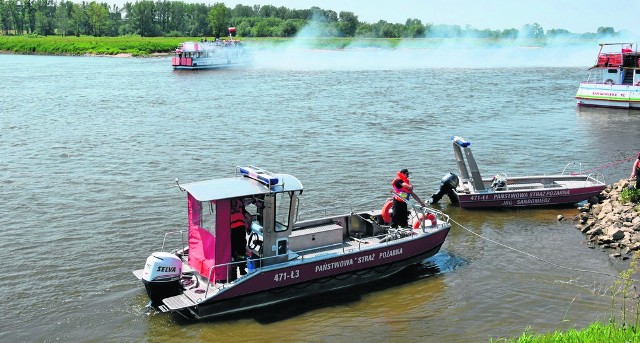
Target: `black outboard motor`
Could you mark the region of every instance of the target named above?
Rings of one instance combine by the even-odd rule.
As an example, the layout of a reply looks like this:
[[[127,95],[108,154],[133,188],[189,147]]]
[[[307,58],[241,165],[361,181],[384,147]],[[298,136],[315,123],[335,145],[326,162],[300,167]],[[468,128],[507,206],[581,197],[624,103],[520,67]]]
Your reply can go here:
[[[438,193],[432,195],[431,203],[435,204],[440,201],[442,197],[446,194],[449,198],[452,204],[457,205],[459,204],[459,200],[455,190],[459,184],[459,180],[458,176],[450,172],[441,179],[441,184]]]

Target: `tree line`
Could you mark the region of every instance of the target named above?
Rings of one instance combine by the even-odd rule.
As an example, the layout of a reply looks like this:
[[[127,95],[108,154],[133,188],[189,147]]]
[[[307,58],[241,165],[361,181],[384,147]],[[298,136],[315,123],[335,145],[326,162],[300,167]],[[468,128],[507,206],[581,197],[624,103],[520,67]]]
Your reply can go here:
[[[228,26],[236,27],[238,36],[249,37],[290,37],[307,34],[320,37],[406,38],[455,38],[464,37],[505,39],[568,36],[580,38],[593,38],[606,35],[613,36],[617,34],[612,27],[599,27],[595,33],[575,34],[563,29],[544,30],[538,23],[524,25],[520,30],[513,28],[500,30],[478,29],[469,26],[461,27],[457,25],[438,25],[411,18],[404,23],[392,23],[382,20],[375,23],[361,22],[353,12],[327,10],[316,7],[308,9],[292,9],[267,5],[237,5],[231,9],[220,3],[209,5],[163,0],[145,0],[125,3],[123,7],[102,2],[89,2],[75,3],[70,1],[40,0],[0,0],[0,16],[1,34],[6,35],[34,34],[43,36],[52,35],[73,35],[110,36],[139,35],[143,37],[157,37],[161,36],[176,37],[221,37],[227,35]]]

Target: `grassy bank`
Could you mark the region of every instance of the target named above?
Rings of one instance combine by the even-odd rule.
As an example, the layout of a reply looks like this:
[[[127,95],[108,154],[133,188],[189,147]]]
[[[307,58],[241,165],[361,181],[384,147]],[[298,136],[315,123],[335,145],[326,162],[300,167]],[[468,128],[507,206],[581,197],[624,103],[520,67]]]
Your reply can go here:
[[[546,334],[533,334],[525,331],[519,338],[491,340],[491,342],[500,343],[570,343],[600,343],[604,342],[613,343],[640,342],[640,331],[633,327],[623,327],[617,324],[613,324],[604,325],[600,323],[593,323],[588,328],[580,330],[571,329],[565,332],[557,332]]]
[[[135,56],[147,56],[157,53],[172,53],[179,43],[186,41],[200,40],[202,37],[150,37],[128,36],[113,37],[73,36],[45,36],[24,35],[20,36],[0,36],[0,51],[22,54],[63,55],[112,55],[125,54]],[[287,44],[315,49],[373,48],[426,48],[442,46],[449,46],[458,47],[461,43],[465,46],[490,46],[494,47],[507,46],[539,47],[547,44],[546,40],[528,40],[466,39],[462,41],[458,39],[426,38],[402,39],[386,38],[342,38],[338,37],[324,38],[313,37],[303,38],[244,38],[240,39],[256,48],[270,47]],[[583,44],[585,40],[571,39],[562,44]]]
[[[147,56],[156,53],[166,53],[173,52],[178,44],[188,39],[184,38],[166,37],[155,37],[151,38],[131,36],[114,37],[70,36],[63,37],[59,36],[28,36],[0,36],[0,51],[10,52],[20,54],[68,55],[83,55],[87,54],[106,55],[129,54],[135,56]]]

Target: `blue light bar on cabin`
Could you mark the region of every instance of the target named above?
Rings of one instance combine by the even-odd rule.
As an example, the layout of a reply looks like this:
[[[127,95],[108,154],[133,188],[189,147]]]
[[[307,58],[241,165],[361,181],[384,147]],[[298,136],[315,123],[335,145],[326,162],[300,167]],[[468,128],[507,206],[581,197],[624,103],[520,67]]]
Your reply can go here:
[[[459,136],[453,136],[451,138],[454,144],[456,144],[464,148],[470,146],[471,142],[467,141],[463,138]]]
[[[275,175],[270,172],[260,168],[252,166],[246,167],[238,167],[240,172],[243,176],[248,177],[264,184],[270,186],[278,184],[279,180]]]

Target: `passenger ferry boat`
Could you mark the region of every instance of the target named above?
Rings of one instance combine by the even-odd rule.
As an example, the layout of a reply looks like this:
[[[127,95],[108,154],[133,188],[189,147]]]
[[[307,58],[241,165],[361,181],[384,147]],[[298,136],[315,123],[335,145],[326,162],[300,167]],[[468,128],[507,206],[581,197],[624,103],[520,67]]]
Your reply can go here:
[[[460,177],[451,173],[443,178],[439,192],[433,196],[433,202],[439,201],[445,193],[451,200],[463,208],[507,208],[566,205],[574,204],[591,198],[600,194],[606,186],[603,174],[582,174],[581,170],[576,173],[569,172],[568,167],[576,163],[569,163],[560,174],[531,176],[508,176],[504,173],[499,173],[492,178],[483,178],[480,172],[470,147],[470,142],[457,135],[451,139]]]
[[[256,309],[293,300],[391,277],[409,266],[418,264],[437,253],[443,244],[451,227],[449,217],[434,209],[411,205],[409,214],[415,219],[410,227],[392,228],[384,222],[382,210],[355,212],[297,222],[299,199],[304,187],[296,177],[286,174],[275,174],[259,168],[249,166],[236,168],[235,176],[177,185],[187,196],[187,230],[165,233],[161,251],[154,252],[147,258],[144,268],[132,272],[144,284],[152,306],[163,312],[177,313],[189,319],[213,318]],[[242,201],[251,217],[251,226],[247,234],[247,253],[249,257],[246,261],[232,261],[230,237],[231,210],[233,201]],[[237,268],[247,264],[246,274]]]
[[[251,63],[251,57],[249,52],[242,42],[233,38],[235,35],[235,27],[229,28],[230,34],[228,39],[224,40],[216,39],[213,41],[187,42],[181,43],[175,51],[175,55],[172,59],[172,65],[175,70],[190,70],[218,68],[236,66],[243,66]]]
[[[640,55],[633,43],[608,43],[599,44],[600,48],[595,65],[589,69],[589,75],[587,80],[580,83],[576,96],[578,106],[585,106],[640,109]]]

